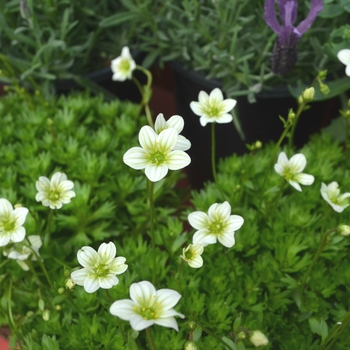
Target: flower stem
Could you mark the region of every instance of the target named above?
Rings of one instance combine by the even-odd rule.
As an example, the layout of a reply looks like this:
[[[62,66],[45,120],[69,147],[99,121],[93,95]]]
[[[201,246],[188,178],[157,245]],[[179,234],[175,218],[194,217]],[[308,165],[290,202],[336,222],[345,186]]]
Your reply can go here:
[[[212,332],[197,321],[198,326],[202,328],[203,331],[213,337],[218,341],[224,345],[226,349],[230,349],[234,350],[231,346],[222,339],[219,336]]]
[[[138,66],[135,68],[141,71],[145,74],[147,78],[147,82],[146,85],[142,86],[138,80],[133,76],[133,80],[137,86],[141,94],[142,98],[141,104],[141,108],[144,108],[147,117],[148,123],[153,129],[154,126],[153,121],[151,113],[149,106],[149,104],[152,94],[152,75],[150,71],[146,69],[141,66]]]
[[[216,151],[215,126],[216,123],[214,121],[211,126],[211,153],[212,171],[214,180],[217,185],[216,163]]]
[[[152,270],[152,281],[153,285],[155,282],[156,270],[156,266],[155,235],[155,218],[154,197],[153,193],[154,189],[154,184],[152,181],[148,180],[148,198],[150,214],[150,232],[151,236],[152,254],[153,267]]]
[[[344,331],[348,326],[350,323],[350,312],[348,312],[342,319],[339,323],[336,324],[332,330],[328,335],[323,342],[323,345],[318,349],[321,350],[330,350],[334,349],[334,345],[337,340]]]
[[[150,327],[146,328],[146,334],[152,350],[157,350],[152,336],[151,334]]]
[[[337,228],[332,228],[325,232],[321,239],[318,249],[311,263],[302,280],[302,282],[300,288],[302,292],[303,292],[305,285],[309,277],[312,270],[319,258],[323,250],[327,244],[327,239],[329,235],[337,230]]]
[[[49,241],[50,232],[51,228],[51,224],[54,212],[54,211],[55,210],[51,209],[49,214],[48,219],[46,230],[46,233],[44,237],[44,242],[43,242],[46,247]]]

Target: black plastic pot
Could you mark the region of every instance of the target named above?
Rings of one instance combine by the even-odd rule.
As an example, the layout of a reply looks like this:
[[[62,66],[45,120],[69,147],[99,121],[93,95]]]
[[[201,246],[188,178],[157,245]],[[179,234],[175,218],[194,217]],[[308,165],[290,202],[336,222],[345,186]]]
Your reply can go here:
[[[242,154],[247,151],[245,144],[250,144],[258,140],[264,143],[271,141],[277,141],[283,132],[283,125],[279,118],[279,114],[286,119],[290,108],[297,109],[297,103],[286,87],[277,87],[271,90],[263,91],[255,95],[258,102],[250,104],[245,96],[237,98],[237,108],[242,129],[246,139],[242,141],[233,123],[216,125],[216,134],[217,146],[216,159],[221,158],[234,154]],[[183,133],[192,143],[192,147],[188,152],[192,159],[188,172],[190,183],[195,188],[201,188],[204,182],[212,179],[211,170],[211,147],[210,124],[203,128],[199,122],[199,117],[193,113],[190,107],[190,101],[198,101],[198,95],[201,90],[209,93],[216,87],[222,88],[221,82],[216,80],[209,80],[203,75],[197,72],[186,70],[178,63],[171,64],[174,71],[175,81],[177,112],[185,119],[185,127]],[[296,146],[300,147],[308,141],[310,135],[326,125],[332,117],[337,117],[340,104],[337,98],[312,104],[310,109],[304,112],[301,116],[296,129],[294,141]]]

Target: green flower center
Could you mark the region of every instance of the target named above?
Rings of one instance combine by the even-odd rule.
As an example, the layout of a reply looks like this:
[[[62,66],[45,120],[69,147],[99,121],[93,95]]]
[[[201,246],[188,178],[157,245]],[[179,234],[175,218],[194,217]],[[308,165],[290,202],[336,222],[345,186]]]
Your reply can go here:
[[[135,305],[134,308],[135,312],[136,312],[140,315],[146,320],[151,320],[158,319],[160,314],[160,308],[156,306],[157,307],[149,307],[151,308],[145,307],[139,307]]]
[[[119,64],[120,71],[121,70],[125,72],[129,72],[131,66],[130,65],[130,61],[127,59],[122,59]]]
[[[211,118],[215,118],[220,116],[223,112],[223,107],[220,101],[210,101],[213,103],[209,103],[203,108],[206,115]]]
[[[164,153],[158,150],[150,154],[150,161],[154,164],[159,165],[164,164],[167,158],[167,154]]]
[[[94,271],[96,276],[102,278],[107,277],[107,276],[109,273],[109,266],[108,266],[104,264],[95,264]]]
[[[218,235],[222,233],[222,232],[225,227],[225,225],[224,225],[220,222],[218,221],[216,221],[212,223],[209,228],[211,233],[216,234]]]
[[[283,175],[287,182],[288,181],[293,180],[296,174],[296,169],[293,168],[289,166],[287,166],[284,168]]]
[[[13,232],[15,229],[17,225],[17,219],[8,214],[7,214],[1,218],[0,219],[0,231],[7,232]]]
[[[194,257],[194,253],[192,249],[188,249],[190,250],[186,251],[184,255],[185,255],[186,260],[192,260]]]
[[[47,196],[50,201],[55,202],[60,199],[61,193],[60,191],[56,190],[52,190],[50,191],[49,191]]]

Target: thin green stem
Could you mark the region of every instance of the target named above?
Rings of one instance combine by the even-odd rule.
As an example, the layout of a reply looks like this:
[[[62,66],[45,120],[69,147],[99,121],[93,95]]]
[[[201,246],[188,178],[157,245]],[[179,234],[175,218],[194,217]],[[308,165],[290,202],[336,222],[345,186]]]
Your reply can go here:
[[[318,349],[321,350],[330,350],[334,349],[334,345],[337,340],[338,340],[340,336],[349,325],[350,323],[350,312],[348,312],[333,328],[331,332],[329,333],[327,337],[323,342],[322,346]]]
[[[27,236],[26,239],[28,243],[28,247],[32,252],[40,266],[45,276],[47,281],[51,288],[53,286],[51,280],[47,271],[40,257],[34,249],[33,249],[31,244]]]
[[[154,196],[154,184],[152,181],[148,180],[148,200],[150,215],[150,233],[151,237],[152,253],[152,260],[153,264],[152,273],[152,281],[153,285],[155,283],[156,269],[156,257],[155,236],[155,217]]]
[[[45,232],[46,230],[46,233],[44,237],[44,245],[47,245],[49,240],[50,232],[51,228],[51,224],[54,212],[54,211],[55,210],[51,209],[48,217],[47,226]]]
[[[216,165],[216,140],[215,135],[216,137],[215,130],[215,122],[213,122],[211,126],[211,153],[212,171],[214,180],[217,185],[218,181],[217,183]]]
[[[224,348],[229,348],[233,350],[235,350],[232,347],[221,338],[219,336],[212,332],[197,321],[198,326],[201,327],[203,331],[216,339],[226,347]]]
[[[228,254],[229,252],[229,250],[227,250],[224,254],[226,257],[232,270],[234,274],[236,282],[238,280],[238,276],[236,270],[236,269],[231,259]]]
[[[12,278],[10,278],[10,280],[8,292],[8,315],[9,319],[12,329],[16,330],[16,324],[13,318],[12,309],[11,302],[12,304]]]
[[[147,328],[146,329],[146,334],[150,345],[152,350],[157,350],[150,330],[150,327],[149,327]]]
[[[329,235],[333,232],[337,231],[337,228],[332,228],[325,232],[321,239],[318,249],[311,263],[302,280],[302,282],[300,288],[302,292],[303,292],[305,285],[309,277],[311,272],[319,258],[323,250],[327,244],[327,239]]]

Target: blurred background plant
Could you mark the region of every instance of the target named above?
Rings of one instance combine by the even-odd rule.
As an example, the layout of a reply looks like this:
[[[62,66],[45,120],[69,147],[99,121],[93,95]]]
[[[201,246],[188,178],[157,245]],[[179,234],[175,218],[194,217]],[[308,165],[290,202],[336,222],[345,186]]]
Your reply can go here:
[[[60,0],[35,1],[31,0],[12,1],[0,0],[0,70],[0,81],[9,84],[18,84],[27,88],[34,88],[42,91],[46,97],[55,92],[59,81],[72,79],[78,81],[81,76],[109,67],[109,61],[117,55],[123,46],[129,43],[130,27],[124,26],[114,30],[107,30],[99,26],[100,22],[112,13],[118,13],[122,7],[121,2],[105,0],[96,2],[89,0],[82,4],[74,1]],[[79,82],[85,86],[90,82],[85,79]]]
[[[324,7],[309,30],[302,37],[298,45],[298,60],[293,70],[284,77],[272,74],[269,61],[276,36],[264,21],[264,0],[228,0],[209,0],[199,1],[185,0],[180,2],[166,1],[152,1],[122,0],[124,9],[101,21],[100,26],[104,28],[116,27],[131,20],[135,24],[132,35],[136,39],[130,47],[140,49],[147,54],[143,62],[146,67],[157,61],[161,63],[172,61],[178,62],[186,69],[201,72],[208,78],[220,81],[224,86],[224,90],[228,97],[247,95],[250,101],[254,102],[254,94],[266,88],[290,84],[295,84],[299,81],[309,84],[320,70],[328,69],[328,79],[332,80],[343,76],[341,65],[337,59],[336,54],[342,46],[350,45],[348,22],[350,17],[350,4],[349,0],[333,1],[325,1]],[[306,18],[310,8],[310,1],[299,2],[297,23]],[[336,94],[347,90],[350,86],[350,81],[346,80],[346,85],[331,90]]]

